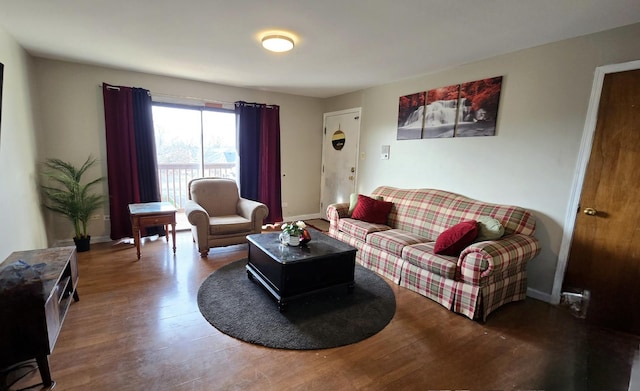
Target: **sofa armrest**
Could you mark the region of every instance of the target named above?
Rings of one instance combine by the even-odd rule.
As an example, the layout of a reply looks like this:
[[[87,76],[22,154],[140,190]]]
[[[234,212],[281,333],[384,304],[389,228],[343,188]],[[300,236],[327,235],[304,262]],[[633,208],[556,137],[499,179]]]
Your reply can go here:
[[[341,218],[349,217],[348,212],[350,203],[336,203],[328,205],[326,213],[330,223],[330,233],[338,230],[338,223]]]
[[[327,208],[327,216],[331,222],[333,220],[337,221],[341,218],[349,217],[348,212],[350,203],[336,203],[330,204]]]
[[[459,280],[466,283],[474,285],[480,285],[481,279],[504,271],[522,264],[535,257],[540,251],[539,241],[534,237],[520,234],[515,234],[504,237],[498,240],[474,243],[463,250],[458,260]]]
[[[255,201],[243,198],[240,198],[236,208],[238,215],[250,220],[253,222],[253,233],[259,233],[261,232],[264,219],[266,218],[269,212],[268,208],[265,204]]]

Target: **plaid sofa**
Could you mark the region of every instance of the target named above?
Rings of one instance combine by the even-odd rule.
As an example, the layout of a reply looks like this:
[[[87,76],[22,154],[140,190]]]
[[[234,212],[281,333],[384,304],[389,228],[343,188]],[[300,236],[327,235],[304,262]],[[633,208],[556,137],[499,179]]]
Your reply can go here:
[[[533,236],[535,229],[535,219],[529,212],[520,207],[494,204],[476,201],[463,196],[436,189],[400,189],[381,185],[371,194],[393,203],[387,225],[373,224],[349,218],[349,203],[339,203],[328,206],[327,215],[330,221],[329,235],[357,248],[357,262],[405,287],[439,303],[448,309],[474,319],[485,319],[493,311],[504,304],[524,299],[526,295],[526,263],[540,252],[539,241]],[[454,225],[465,220],[474,220],[481,216],[489,216],[500,221],[506,233],[498,240],[473,243],[462,251],[459,257],[434,254],[433,247],[439,234]]]

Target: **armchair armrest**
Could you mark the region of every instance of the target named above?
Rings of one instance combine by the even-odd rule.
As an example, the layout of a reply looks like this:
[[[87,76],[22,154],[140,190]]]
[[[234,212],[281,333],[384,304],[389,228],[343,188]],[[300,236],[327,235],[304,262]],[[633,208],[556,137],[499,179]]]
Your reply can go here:
[[[185,214],[189,222],[192,226],[192,230],[193,236],[199,250],[199,251],[208,250],[209,217],[210,219],[208,212],[199,204],[192,200],[187,200],[185,204]]]
[[[209,215],[207,211],[203,207],[192,200],[187,200],[185,204],[185,214],[190,224],[194,226],[201,227],[207,229],[209,225]]]
[[[264,219],[266,218],[269,212],[268,208],[265,204],[255,201],[243,198],[240,198],[237,207],[237,213],[241,216],[252,221],[253,223],[253,230],[256,234],[261,232]]]
[[[539,241],[534,237],[520,234],[513,234],[494,241],[485,241],[472,244],[463,250],[458,260],[459,280],[463,282],[475,285],[480,285],[481,279],[492,275],[501,273],[511,268],[525,263],[536,256],[540,251]]]

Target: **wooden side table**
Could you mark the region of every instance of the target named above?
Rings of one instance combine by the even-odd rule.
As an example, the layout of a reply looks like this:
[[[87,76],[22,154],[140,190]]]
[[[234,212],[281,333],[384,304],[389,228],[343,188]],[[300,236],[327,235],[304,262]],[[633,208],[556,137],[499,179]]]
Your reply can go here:
[[[144,227],[158,226],[162,225],[165,229],[166,240],[169,241],[168,226],[172,225],[173,252],[175,254],[176,250],[176,209],[170,202],[151,202],[147,203],[128,204],[131,219],[133,234],[137,252],[137,258],[140,259],[141,252],[140,249],[140,229]]]

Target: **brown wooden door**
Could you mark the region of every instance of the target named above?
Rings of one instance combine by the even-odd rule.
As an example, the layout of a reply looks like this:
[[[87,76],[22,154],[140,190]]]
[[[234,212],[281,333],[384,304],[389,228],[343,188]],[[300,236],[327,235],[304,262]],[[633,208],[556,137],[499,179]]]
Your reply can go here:
[[[603,84],[593,144],[584,182],[564,283],[565,290],[571,287],[590,290],[591,297],[586,320],[601,326],[640,335],[640,70],[606,74]],[[595,212],[586,209],[591,207]]]

